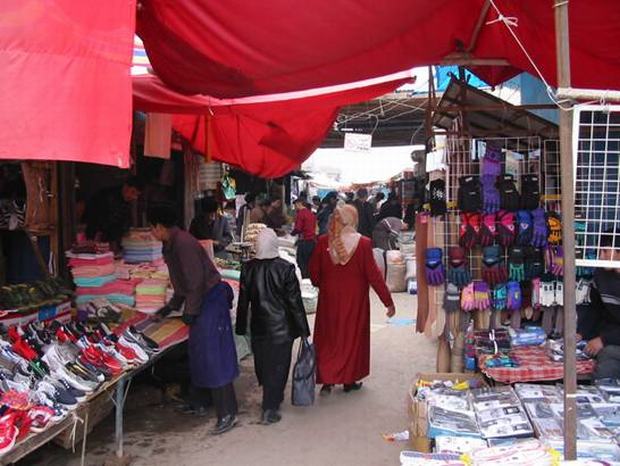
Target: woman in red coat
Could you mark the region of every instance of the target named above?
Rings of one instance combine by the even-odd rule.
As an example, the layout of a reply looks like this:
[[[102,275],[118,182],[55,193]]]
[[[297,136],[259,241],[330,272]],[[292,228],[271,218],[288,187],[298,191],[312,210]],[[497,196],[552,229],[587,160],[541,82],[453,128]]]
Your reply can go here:
[[[309,264],[309,271],[313,284],[319,288],[319,295],[314,335],[317,364],[317,382],[322,385],[321,394],[329,394],[334,384],[343,384],[346,392],[360,389],[363,384],[359,381],[370,374],[370,310],[369,289],[371,285],[387,309],[387,317],[395,315],[395,308],[389,291],[374,259],[370,240],[357,233],[358,212],[353,206],[345,205],[336,208],[330,220],[328,235],[321,236]]]

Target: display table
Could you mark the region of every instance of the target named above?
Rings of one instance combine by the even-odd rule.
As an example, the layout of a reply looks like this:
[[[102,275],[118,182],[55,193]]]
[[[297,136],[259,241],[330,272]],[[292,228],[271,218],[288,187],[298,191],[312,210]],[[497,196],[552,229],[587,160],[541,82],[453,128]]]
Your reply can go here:
[[[489,368],[485,367],[484,361],[486,355],[481,354],[477,354],[478,365],[480,369],[487,377],[501,383],[511,384],[518,382],[530,382],[553,381],[562,379],[564,375],[564,367],[562,362],[554,362],[548,356],[544,347],[522,347],[511,350],[509,354],[514,360],[519,362],[519,367],[501,367]],[[587,360],[585,361],[577,361],[577,375],[584,376],[592,374],[595,364],[594,360]]]

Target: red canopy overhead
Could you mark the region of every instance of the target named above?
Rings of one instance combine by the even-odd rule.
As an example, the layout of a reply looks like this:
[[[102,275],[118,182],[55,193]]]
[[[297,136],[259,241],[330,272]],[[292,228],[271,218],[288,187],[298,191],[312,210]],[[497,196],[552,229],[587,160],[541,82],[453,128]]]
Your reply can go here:
[[[0,8],[0,159],[31,159],[93,162],[124,167],[129,165],[129,147],[131,132],[131,83],[129,72],[131,62],[136,2],[132,0],[107,0],[104,7],[93,10],[94,2],[69,0],[1,0]]]
[[[209,153],[216,159],[242,168],[248,172],[268,178],[279,177],[295,169],[318,147],[333,124],[341,106],[374,98],[385,94],[412,80],[408,72],[368,81],[302,92],[231,100],[220,100],[200,95],[186,96],[171,91],[154,76],[144,76],[134,77],[134,105],[136,110],[165,113],[178,113],[173,118],[173,127],[190,140],[196,149],[205,150],[207,133],[205,122],[209,118]]]
[[[239,0],[217,1],[191,0],[141,0],[138,16],[138,33],[143,40],[155,71],[167,85],[182,92],[208,94],[219,97],[235,97],[307,89],[383,75],[421,65],[437,64],[453,52],[470,51],[471,58],[507,60],[514,68],[483,70],[478,73],[491,84],[496,84],[522,70],[535,71],[502,22],[495,21],[498,16],[494,8],[484,9],[485,0],[315,0],[307,0],[298,8],[292,8],[290,0],[272,0],[261,2]],[[581,0],[570,2],[571,60],[574,86],[620,89],[620,10],[617,0],[600,0],[594,3]],[[514,28],[549,83],[555,83],[555,44],[552,0],[494,0],[504,15],[516,21]],[[480,34],[476,33],[476,24],[481,24]]]

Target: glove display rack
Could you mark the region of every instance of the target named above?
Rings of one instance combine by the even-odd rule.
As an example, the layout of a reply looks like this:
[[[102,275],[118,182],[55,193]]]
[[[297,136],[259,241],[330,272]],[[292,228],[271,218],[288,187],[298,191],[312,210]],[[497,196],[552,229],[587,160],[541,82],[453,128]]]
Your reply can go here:
[[[523,319],[541,323],[549,335],[562,329],[563,275],[563,252],[561,240],[560,178],[558,142],[533,136],[474,139],[448,136],[445,152],[446,169],[442,178],[445,183],[446,213],[438,216],[436,209],[431,209],[424,260],[428,288],[430,313],[437,316],[437,323],[448,322],[443,330],[435,330],[440,339],[437,363],[438,371],[462,371],[464,332],[472,319],[476,329],[496,328],[507,323],[518,329]],[[433,172],[431,179],[438,180],[438,172]]]

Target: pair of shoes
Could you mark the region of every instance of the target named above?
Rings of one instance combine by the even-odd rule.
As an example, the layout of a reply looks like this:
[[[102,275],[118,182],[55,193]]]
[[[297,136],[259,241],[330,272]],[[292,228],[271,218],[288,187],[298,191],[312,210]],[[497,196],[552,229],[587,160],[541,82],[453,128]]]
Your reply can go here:
[[[209,433],[212,435],[220,435],[229,431],[236,426],[238,421],[235,415],[228,415],[218,420],[218,421],[214,429]]]
[[[329,384],[324,384],[321,389],[320,392],[320,394],[321,396],[325,396],[330,395],[332,391],[333,385]]]
[[[208,409],[202,405],[197,407],[189,403],[184,403],[175,407],[174,410],[179,413],[185,415],[191,415],[199,417],[206,417],[208,414]]]
[[[277,423],[281,421],[282,417],[280,413],[276,410],[275,410],[268,409],[263,411],[260,424],[265,425],[269,425]]]
[[[362,382],[356,382],[358,383],[349,384],[345,384],[344,387],[344,392],[347,393],[351,392],[352,391],[358,391],[362,388],[363,384]]]

